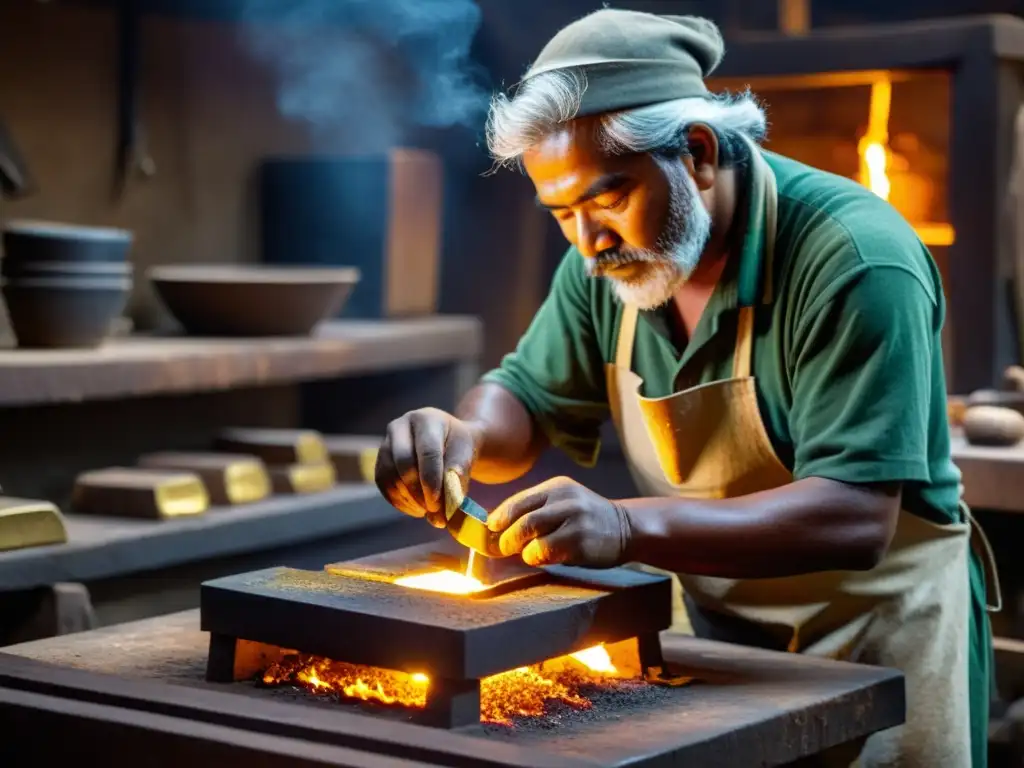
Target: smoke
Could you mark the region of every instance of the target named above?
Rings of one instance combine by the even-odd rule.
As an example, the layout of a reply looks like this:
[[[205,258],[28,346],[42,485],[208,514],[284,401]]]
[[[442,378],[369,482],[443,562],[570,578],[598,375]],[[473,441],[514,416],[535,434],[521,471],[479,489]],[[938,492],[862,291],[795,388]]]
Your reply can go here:
[[[440,128],[461,125],[477,131],[483,123],[489,98],[481,71],[470,59],[470,46],[482,18],[474,0],[244,0],[242,39],[254,56],[273,68],[278,80],[277,105],[284,117],[309,124],[319,144],[328,148],[372,152],[401,144],[411,128],[419,126]]]

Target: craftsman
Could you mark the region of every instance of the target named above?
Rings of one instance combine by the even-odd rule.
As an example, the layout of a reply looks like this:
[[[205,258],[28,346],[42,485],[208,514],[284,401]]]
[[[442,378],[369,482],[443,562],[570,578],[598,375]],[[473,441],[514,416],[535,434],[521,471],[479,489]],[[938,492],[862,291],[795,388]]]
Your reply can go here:
[[[937,268],[913,230],[890,205],[861,185],[761,149],[766,116],[751,94],[712,95],[703,81],[724,54],[721,35],[708,20],[604,9],[568,25],[547,44],[513,94],[494,98],[488,123],[488,145],[499,166],[521,166],[571,244],[543,304],[514,352],[464,397],[454,416],[430,408],[409,413],[390,424],[377,463],[377,483],[396,508],[443,526],[442,475],[448,468],[484,483],[505,483],[525,474],[548,444],[562,449],[583,465],[594,465],[602,423],[611,417],[641,497],[609,500],[566,478],[556,478],[513,496],[492,512],[487,525],[501,533],[501,551],[532,564],[567,563],[600,567],[633,562],[680,575],[679,623],[704,637],[897,667],[906,674],[907,724],[869,738],[860,753],[860,765],[947,768],[986,766],[990,643],[986,590],[998,593],[990,558],[961,498],[960,473],[951,461],[940,331],[946,310]],[[827,762],[849,764],[862,745]]]

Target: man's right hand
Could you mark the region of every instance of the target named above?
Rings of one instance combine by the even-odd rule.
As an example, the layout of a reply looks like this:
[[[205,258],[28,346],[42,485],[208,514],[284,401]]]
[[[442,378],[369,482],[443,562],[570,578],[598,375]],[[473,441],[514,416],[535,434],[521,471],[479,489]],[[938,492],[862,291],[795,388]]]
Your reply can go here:
[[[446,524],[444,505],[443,479],[446,471],[452,469],[458,473],[466,487],[477,449],[477,439],[470,425],[439,409],[425,408],[410,412],[390,423],[384,440],[379,450],[375,472],[375,482],[382,493],[395,508],[414,517],[425,517],[434,527],[443,528]]]

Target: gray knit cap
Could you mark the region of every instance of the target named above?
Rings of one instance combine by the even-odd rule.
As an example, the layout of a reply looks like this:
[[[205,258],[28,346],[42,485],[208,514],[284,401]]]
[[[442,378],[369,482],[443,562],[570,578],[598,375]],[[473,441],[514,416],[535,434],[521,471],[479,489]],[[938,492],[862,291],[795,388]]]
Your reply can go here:
[[[680,98],[708,96],[704,80],[718,65],[724,53],[724,43],[718,27],[710,20],[692,16],[664,16],[628,10],[604,9],[592,13],[570,24],[557,33],[543,49],[526,74],[524,80],[541,73],[573,67],[583,70],[587,83],[578,117],[637,107]]]

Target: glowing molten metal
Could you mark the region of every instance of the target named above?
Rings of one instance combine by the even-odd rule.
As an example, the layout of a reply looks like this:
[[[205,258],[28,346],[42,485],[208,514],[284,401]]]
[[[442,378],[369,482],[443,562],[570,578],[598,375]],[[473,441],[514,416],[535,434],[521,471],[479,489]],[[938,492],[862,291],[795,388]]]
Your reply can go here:
[[[485,585],[475,578],[469,575],[450,570],[437,571],[403,577],[395,580],[395,584],[411,588],[453,594],[468,594],[485,589]]]
[[[607,648],[600,645],[536,665],[519,668],[483,679],[481,683],[481,722],[510,725],[515,717],[543,717],[547,702],[560,702],[579,709],[589,709],[592,703],[579,692],[582,686],[600,684],[610,679],[636,677],[639,673],[639,664],[634,652],[635,642],[627,641],[613,648],[624,646],[623,667],[616,666]],[[351,664],[303,654],[290,654],[267,668],[263,675],[264,684],[298,684],[315,693],[340,695],[348,698],[413,708],[425,708],[431,681],[425,672],[409,673]],[[485,585],[473,577],[449,569],[399,578],[394,582],[405,587],[456,594],[467,594],[484,589]]]

